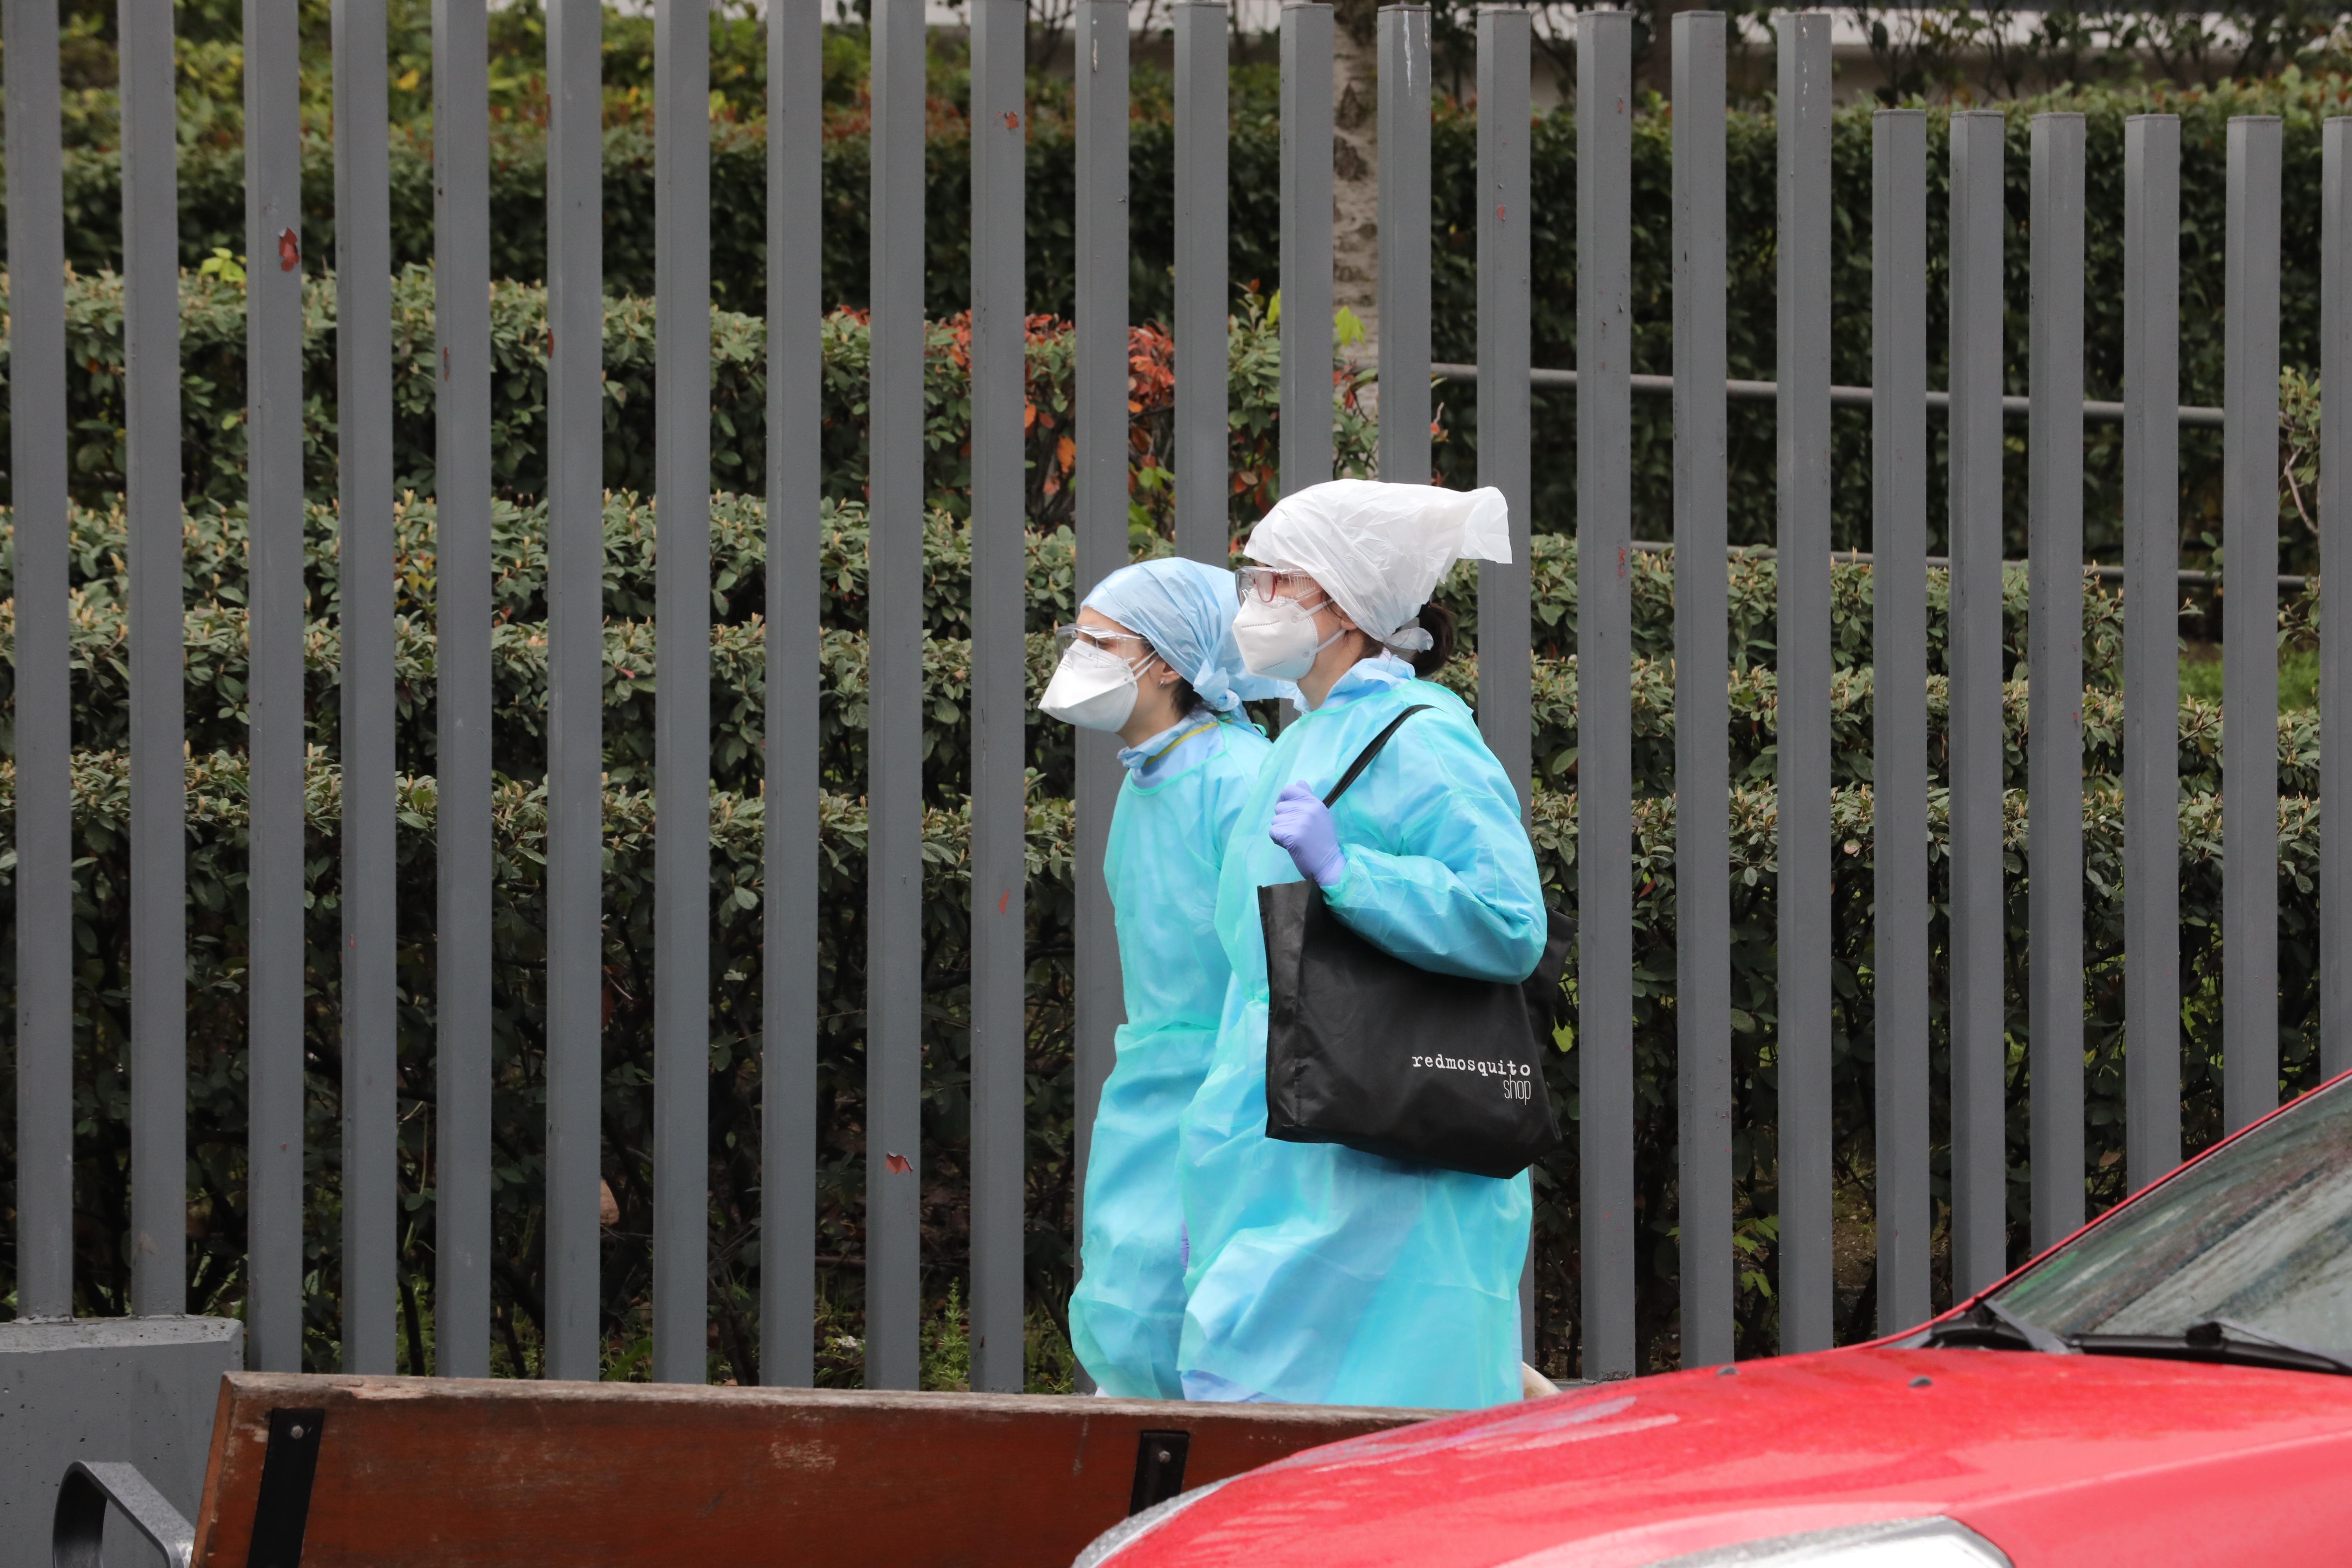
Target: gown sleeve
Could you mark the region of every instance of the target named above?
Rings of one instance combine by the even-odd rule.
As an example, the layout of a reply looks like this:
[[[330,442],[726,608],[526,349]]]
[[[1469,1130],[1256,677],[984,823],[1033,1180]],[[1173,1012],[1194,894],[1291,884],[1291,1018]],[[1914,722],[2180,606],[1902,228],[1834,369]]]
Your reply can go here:
[[[1334,811],[1348,868],[1340,882],[1326,890],[1327,903],[1351,929],[1391,955],[1430,971],[1497,982],[1518,982],[1532,973],[1545,949],[1547,918],[1534,852],[1521,822],[1517,793],[1469,720],[1458,714],[1429,713],[1410,721],[1425,727],[1409,746],[1402,731]]]

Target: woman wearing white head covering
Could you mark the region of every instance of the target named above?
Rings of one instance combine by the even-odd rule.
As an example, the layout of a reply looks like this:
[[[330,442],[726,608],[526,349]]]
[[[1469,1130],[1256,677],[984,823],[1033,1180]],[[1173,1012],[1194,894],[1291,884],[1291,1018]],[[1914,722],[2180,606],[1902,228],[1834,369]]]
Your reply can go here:
[[[1509,560],[1507,513],[1500,493],[1343,480],[1300,490],[1276,506],[1248,539],[1235,637],[1254,673],[1296,681],[1307,712],[1283,731],[1240,812],[1218,887],[1215,926],[1233,970],[1213,1061],[1184,1123],[1184,1209],[1191,1250],[1180,1373],[1187,1397],[1446,1407],[1489,1405],[1519,1395],[1517,1288],[1532,1211],[1528,1176],[1498,1180],[1265,1136],[1267,980],[1257,889],[1311,877],[1338,917],[1390,954],[1435,972],[1515,983],[1533,973],[1546,943],[1547,912],[1517,793],[1459,699],[1427,679],[1452,652],[1453,617],[1425,601],[1455,559]],[[1412,706],[1423,705],[1334,808],[1320,800],[1370,740]]]

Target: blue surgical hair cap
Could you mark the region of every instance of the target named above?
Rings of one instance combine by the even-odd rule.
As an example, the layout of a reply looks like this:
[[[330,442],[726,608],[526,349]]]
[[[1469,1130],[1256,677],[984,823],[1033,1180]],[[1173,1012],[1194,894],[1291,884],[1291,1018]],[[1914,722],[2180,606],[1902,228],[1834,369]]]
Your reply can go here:
[[[1236,581],[1233,572],[1186,559],[1164,558],[1132,564],[1108,574],[1085,599],[1083,605],[1142,636],[1170,666],[1189,681],[1203,705],[1218,713],[1234,712],[1244,701],[1271,699],[1289,693],[1289,685],[1248,673],[1231,629],[1237,611]]]

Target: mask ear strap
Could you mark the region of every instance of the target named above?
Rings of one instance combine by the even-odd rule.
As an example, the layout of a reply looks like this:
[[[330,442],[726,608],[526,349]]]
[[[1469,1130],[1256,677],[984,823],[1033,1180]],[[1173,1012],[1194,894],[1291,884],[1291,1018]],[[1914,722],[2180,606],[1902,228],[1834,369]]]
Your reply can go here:
[[[1328,646],[1339,636],[1360,632],[1377,646],[1382,646],[1380,638],[1363,628],[1328,589],[1320,589],[1324,595],[1322,603],[1315,607],[1315,614],[1326,607],[1331,609],[1339,624],[1339,630],[1333,638],[1326,639],[1320,646]]]

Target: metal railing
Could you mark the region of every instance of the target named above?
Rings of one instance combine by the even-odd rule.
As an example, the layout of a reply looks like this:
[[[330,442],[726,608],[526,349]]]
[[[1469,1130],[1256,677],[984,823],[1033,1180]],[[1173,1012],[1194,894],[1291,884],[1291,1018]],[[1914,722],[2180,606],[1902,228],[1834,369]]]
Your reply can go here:
[[[1725,382],[1725,395],[1732,401],[1778,402],[1779,387],[1776,383],[1732,378]],[[1574,391],[1578,384],[1577,370],[1538,367],[1528,372],[1531,386],[1541,389]],[[1868,408],[1874,405],[1874,393],[1872,387],[1832,384],[1828,391],[1832,406]],[[2177,411],[2183,426],[2222,428],[2225,422],[2222,409],[2184,405]],[[2124,421],[2126,405],[2120,402],[2085,400],[2081,406],[2087,422],[2119,424]],[[1673,375],[1636,374],[1630,377],[1632,391],[1647,395],[1674,395],[1675,383]],[[1430,364],[1431,375],[1441,380],[1475,383],[1479,378],[1478,366],[1441,362]],[[2007,395],[2000,399],[2003,417],[2026,418],[2031,413],[2032,398]],[[1949,392],[1930,390],[1924,393],[1925,405],[1931,413],[1948,413],[1950,404]]]
[[[1572,375],[1578,446],[1580,836],[1621,845],[1633,833],[1631,397],[1675,397],[1675,658],[1683,668],[1724,668],[1727,398],[1769,395],[1779,437],[1780,1279],[1782,1346],[1832,1340],[1830,409],[1866,402],[1873,420],[1879,1318],[1901,1325],[1929,1311],[1927,416],[1950,420],[1951,1170],[1955,1284],[1966,1289],[2005,1268],[2000,571],[2002,418],[2029,421],[2032,686],[2075,692],[2081,622],[2082,430],[2085,418],[2124,424],[2126,582],[2178,573],[2178,427],[2225,428],[2229,559],[2258,560],[2271,542],[2276,422],[2281,128],[2261,118],[2229,126],[2228,365],[2223,413],[2178,402],[2179,127],[2146,116],[2126,129],[2126,398],[2083,402],[2084,130],[2081,116],[2037,116],[2032,128],[2032,392],[2004,398],[2001,379],[2002,117],[1951,118],[1951,390],[1925,382],[1927,118],[1882,111],[1874,131],[1874,386],[1830,385],[1830,17],[1786,17],[1779,34],[1780,285],[1777,381],[1726,376],[1726,23],[1702,12],[1674,18],[1674,375],[1630,374],[1632,17],[1589,11],[1579,19],[1574,373],[1529,367],[1529,16],[1488,9],[1477,22],[1476,367],[1430,364],[1429,14],[1381,12],[1381,353],[1391,378],[1378,459],[1386,474],[1429,472],[1427,374],[1480,386],[1478,477],[1510,505],[1514,560],[1479,569],[1479,721],[1497,756],[1530,789],[1531,387]],[[700,1382],[706,1359],[710,335],[707,5],[667,0],[656,11],[657,718],[653,1375]],[[546,1373],[598,1375],[602,679],[599,0],[550,0]],[[342,1354],[359,1373],[394,1370],[397,1002],[390,899],[394,860],[391,273],[384,0],[335,0],[336,260],[342,673]],[[908,1388],[919,1371],[924,23],[922,0],[874,0],[872,95],[871,679],[869,695],[867,1380]],[[490,500],[487,44],[485,0],[444,0],[433,11],[438,395],[437,1372],[489,1370]],[[1024,8],[1021,0],[972,0],[972,1385],[1023,1385],[1024,1198]],[[251,0],[245,86],[251,420],[250,1282],[253,1360],[299,1367],[304,1266],[301,272],[296,5]],[[769,7],[763,1367],[766,1381],[812,1376],[816,1082],[820,11],[815,0]],[[16,541],[19,1311],[50,1316],[71,1308],[74,1121],[63,250],[56,0],[5,0]],[[133,1305],[142,1315],[185,1310],[186,954],[173,18],[169,0],[120,0],[125,228],[131,788]],[[1128,560],[1128,12],[1124,0],[1078,0],[1076,58],[1076,591]],[[2136,1187],[2180,1159],[2175,626],[2169,615],[2128,622],[2125,686],[2129,1177]],[[1729,855],[1722,811],[1679,814],[1678,978],[1682,1349],[1695,1363],[1734,1350]],[[1225,7],[1213,0],[1175,6],[1177,254],[1176,542],[1204,560],[1226,559]],[[2081,704],[2036,703],[2031,777],[2032,1232],[2038,1245],[2084,1216]],[[1586,1375],[1635,1371],[1632,887],[1587,855],[1580,889],[1580,1246]],[[2227,595],[2226,1120],[2233,1128],[2269,1108],[2277,1084],[2273,605],[2256,592]],[[1286,489],[1329,477],[1332,11],[1291,3],[1282,12],[1282,470]],[[1106,747],[1078,750],[1076,1043],[1079,1163],[1121,1015],[1118,952],[1100,867],[1118,770]],[[2323,374],[2352,378],[2352,120],[2325,127]],[[1675,773],[1685,803],[1728,802],[1724,689],[1675,687]],[[2324,963],[2325,1065],[2352,1064],[2352,959],[2331,940]],[[2352,686],[2322,687],[2324,772],[2352,764]],[[2352,838],[2324,849],[2323,903],[2352,899]],[[2352,527],[2352,491],[2322,494],[2323,551]],[[2352,668],[2352,624],[2323,623],[2324,663]],[[2352,400],[2326,410],[2325,442],[2352,441]]]

